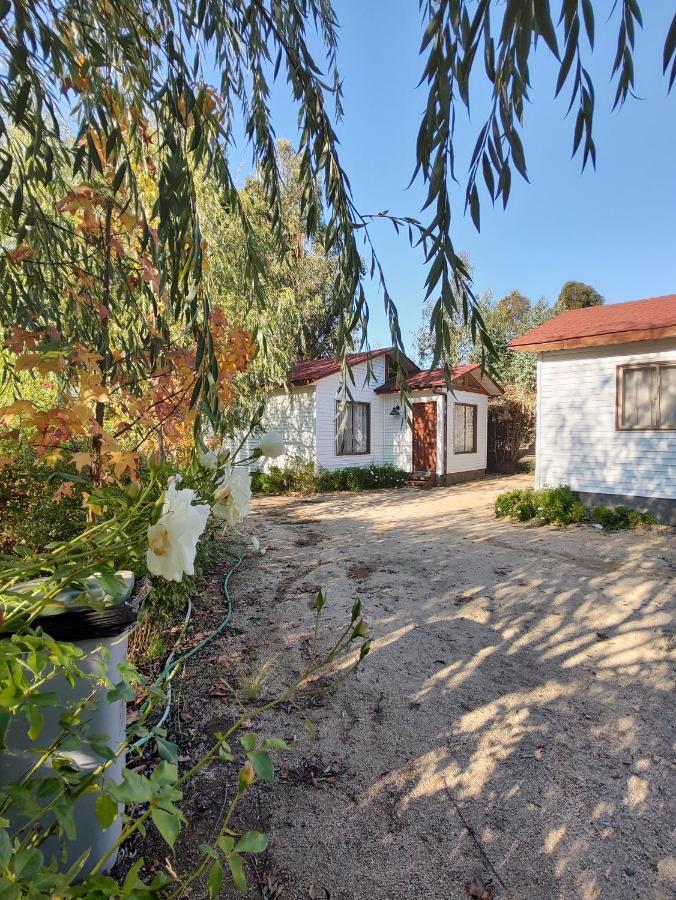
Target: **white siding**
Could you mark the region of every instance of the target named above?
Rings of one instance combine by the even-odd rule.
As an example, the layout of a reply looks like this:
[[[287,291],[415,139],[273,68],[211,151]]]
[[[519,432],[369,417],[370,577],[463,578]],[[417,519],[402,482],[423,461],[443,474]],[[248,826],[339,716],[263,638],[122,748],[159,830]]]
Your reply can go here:
[[[406,471],[412,472],[412,432],[410,427],[404,419],[388,415],[394,404],[399,404],[399,395],[387,394],[386,398],[385,421],[385,461],[390,462]],[[437,474],[441,474],[443,470],[443,399],[441,395],[421,391],[411,393],[411,403],[424,402],[435,402],[437,406],[437,429],[436,468]]]
[[[366,466],[373,462],[380,463],[384,462],[383,449],[383,397],[374,393],[374,389],[384,382],[385,357],[381,356],[371,361],[373,376],[370,382],[366,384],[367,367],[366,363],[353,367],[354,385],[350,384],[350,394],[354,401],[371,403],[370,454],[336,455],[336,401],[339,395],[342,380],[339,372],[316,381],[316,462],[319,467],[331,470],[353,466]]]
[[[285,454],[264,464],[264,468],[274,465],[284,468],[299,460],[306,462],[315,460],[316,445],[315,436],[315,386],[295,388],[289,392],[276,392],[268,396],[262,423],[264,431],[276,431],[281,435],[286,447]],[[254,440],[254,447],[258,441]]]
[[[541,487],[568,484],[574,489],[587,492],[676,499],[676,431],[616,431],[616,366],[625,364],[676,358],[676,343],[672,340],[544,353],[539,356],[538,370],[536,461],[536,486]]]
[[[447,470],[449,474],[467,471],[472,471],[486,468],[487,460],[487,395],[457,390],[448,394],[448,457]],[[454,414],[454,408],[455,403],[477,405],[477,433],[476,442],[477,452],[454,454],[454,436],[453,432]]]
[[[448,393],[447,446],[448,455],[446,470],[449,474],[486,468],[487,419],[487,396],[477,393],[457,390]],[[385,398],[384,423],[384,460],[408,471],[412,471],[412,431],[403,420],[389,415],[393,405],[399,402],[398,395],[387,394]],[[455,403],[465,403],[477,405],[477,452],[458,454],[453,453],[453,407]],[[413,393],[411,399],[413,403],[434,401],[437,405],[437,474],[442,475],[444,471],[443,462],[443,442],[444,396],[422,391]]]

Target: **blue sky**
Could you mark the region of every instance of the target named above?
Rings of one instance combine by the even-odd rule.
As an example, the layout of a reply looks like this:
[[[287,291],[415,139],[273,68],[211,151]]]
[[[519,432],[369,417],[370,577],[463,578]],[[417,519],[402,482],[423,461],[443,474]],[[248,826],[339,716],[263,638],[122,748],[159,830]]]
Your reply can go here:
[[[597,42],[587,61],[596,86],[595,134],[598,166],[581,174],[581,160],[571,158],[573,118],[566,119],[567,98],[553,99],[556,69],[540,49],[532,63],[532,104],[527,108],[524,138],[530,185],[516,176],[506,212],[483,197],[480,234],[464,214],[463,178],[484,110],[480,85],[473,108],[473,121],[459,120],[457,130],[458,174],[461,182],[455,199],[455,246],[469,253],[478,291],[490,290],[499,297],[516,288],[534,300],[543,296],[553,303],[563,282],[570,279],[589,282],[612,303],[676,292],[675,204],[676,194],[676,86],[670,97],[661,70],[662,49],[673,8],[666,0],[643,2],[644,28],[638,35],[635,55],[638,99],[629,100],[621,111],[611,112],[613,93],[609,80],[616,39],[616,18],[606,21],[612,2],[597,2]],[[369,214],[381,210],[418,216],[423,195],[420,183],[406,190],[414,167],[416,134],[426,97],[424,87],[415,89],[423,67],[418,53],[421,31],[416,0],[333,0],[340,24],[339,66],[344,83],[345,118],[339,126],[343,164],[349,175],[358,209]],[[419,322],[425,274],[422,255],[383,223],[372,231],[392,294],[398,305],[405,341]],[[277,135],[295,140],[296,114],[281,78],[271,100]],[[380,295],[375,284],[368,291],[371,310],[370,343],[374,346],[390,343]],[[248,158],[242,147],[242,169]]]

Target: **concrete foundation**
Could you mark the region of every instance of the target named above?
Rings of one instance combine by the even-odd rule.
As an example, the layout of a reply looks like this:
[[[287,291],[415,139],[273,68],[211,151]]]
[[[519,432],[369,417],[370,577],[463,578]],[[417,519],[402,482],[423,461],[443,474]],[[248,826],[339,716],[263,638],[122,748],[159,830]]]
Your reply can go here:
[[[585,492],[579,491],[579,496],[585,506],[606,506],[611,508],[622,506],[652,513],[658,523],[676,526],[676,499],[664,498],[656,498],[637,496]]]

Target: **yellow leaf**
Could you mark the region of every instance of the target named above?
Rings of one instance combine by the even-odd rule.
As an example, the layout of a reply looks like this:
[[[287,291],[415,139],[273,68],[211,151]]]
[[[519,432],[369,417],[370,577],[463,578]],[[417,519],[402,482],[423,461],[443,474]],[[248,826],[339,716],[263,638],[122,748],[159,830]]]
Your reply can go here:
[[[135,473],[138,461],[136,454],[130,452],[120,451],[112,451],[109,455],[109,465],[113,466],[114,476],[120,479],[128,470],[132,475]]]
[[[78,452],[72,454],[71,460],[75,465],[77,472],[81,472],[84,466],[91,466],[92,459],[90,453],[84,452]]]
[[[0,416],[7,418],[15,415],[32,414],[34,410],[34,406],[32,402],[28,400],[18,400],[9,405],[1,408],[0,409]]]
[[[57,463],[61,461],[63,457],[63,452],[58,448],[54,448],[43,456],[44,461],[48,463],[51,467],[55,467]]]

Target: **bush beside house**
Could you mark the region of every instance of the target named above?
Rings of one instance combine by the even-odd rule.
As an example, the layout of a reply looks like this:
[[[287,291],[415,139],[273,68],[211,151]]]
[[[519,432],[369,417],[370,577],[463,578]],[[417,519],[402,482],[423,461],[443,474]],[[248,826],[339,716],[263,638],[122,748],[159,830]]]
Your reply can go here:
[[[494,509],[497,518],[510,517],[522,522],[534,520],[536,524],[567,525],[590,521],[608,530],[644,527],[655,524],[655,518],[651,513],[619,507],[612,509],[602,506],[594,508],[590,511],[582,504],[577,493],[568,486],[561,486],[537,491],[530,489],[521,489],[503,493],[496,498]]]
[[[271,466],[267,471],[254,473],[252,477],[252,489],[254,493],[272,494],[297,493],[309,494],[321,492],[340,491],[351,491],[355,492],[372,489],[399,487],[406,483],[408,473],[390,464],[374,464],[362,467],[352,466],[330,471],[316,468],[313,463],[299,462],[285,468]]]

